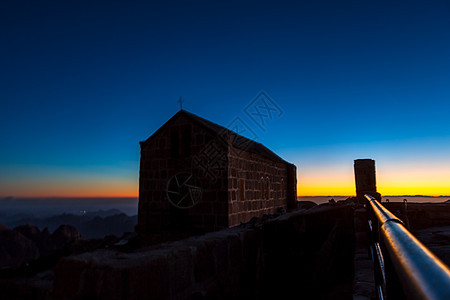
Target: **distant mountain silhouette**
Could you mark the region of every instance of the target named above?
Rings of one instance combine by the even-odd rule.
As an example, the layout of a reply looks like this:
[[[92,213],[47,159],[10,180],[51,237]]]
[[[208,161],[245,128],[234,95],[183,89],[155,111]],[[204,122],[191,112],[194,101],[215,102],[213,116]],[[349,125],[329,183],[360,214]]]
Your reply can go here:
[[[112,216],[108,216],[104,218],[97,216],[89,221],[81,224],[80,223],[79,230],[85,238],[98,238],[103,237],[107,235],[112,235],[121,236],[125,232],[133,232],[135,226],[137,222],[137,215],[132,216],[128,216],[124,213],[120,213]]]
[[[63,224],[72,226],[78,229],[82,236],[87,239],[96,238],[102,238],[108,235],[120,236],[125,232],[133,232],[137,221],[137,215],[129,216],[115,209],[111,209],[109,210],[102,210],[94,212],[90,212],[82,215],[66,214],[66,213],[45,218],[39,218],[28,215],[19,215],[9,216],[0,221],[10,228],[12,228],[23,225],[32,225],[37,227],[41,230],[48,228],[49,231],[53,231]]]

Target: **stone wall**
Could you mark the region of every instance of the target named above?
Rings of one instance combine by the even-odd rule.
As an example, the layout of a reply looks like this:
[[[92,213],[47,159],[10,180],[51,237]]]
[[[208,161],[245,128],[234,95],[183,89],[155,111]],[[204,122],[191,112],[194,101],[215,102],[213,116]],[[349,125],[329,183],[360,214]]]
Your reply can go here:
[[[424,229],[432,227],[437,227],[450,226],[450,203],[410,203],[408,202],[406,206],[403,202],[382,202],[382,205],[403,221],[407,228],[413,232],[416,230]]]
[[[52,299],[197,299],[266,298],[273,297],[277,299],[289,298],[295,295],[304,299],[343,299],[351,297],[352,290],[353,258],[353,210],[351,206],[339,205],[333,206],[323,205],[306,211],[296,211],[277,218],[266,219],[196,237],[142,249],[132,253],[123,253],[111,250],[104,250],[62,259],[55,269],[55,277]]]
[[[226,155],[217,156],[221,153],[226,153],[226,147],[218,141],[216,142],[213,134],[183,117],[181,117],[166,126],[161,127],[159,132],[146,141],[141,143],[141,152],[139,186],[139,202],[138,223],[136,230],[144,239],[157,241],[170,239],[173,234],[177,235],[182,234],[188,235],[194,232],[215,230],[228,227],[226,164]],[[193,175],[202,190],[202,198],[196,205],[188,209],[179,209],[170,204],[167,195],[168,183],[169,179],[180,173]],[[179,151],[174,151],[175,147]]]
[[[279,159],[271,160],[262,155],[245,151],[232,146],[233,134],[219,135],[184,116],[180,116],[174,120],[168,122],[146,141],[141,143],[141,153],[139,187],[139,206],[137,231],[144,242],[150,244],[234,226],[265,214],[273,214],[281,210],[294,209],[296,201],[296,167]],[[201,192],[201,199],[190,207],[177,207],[170,202],[171,180],[176,176],[179,181],[181,176],[192,177]],[[182,192],[188,194],[187,189]]]
[[[228,203],[230,208],[229,213],[229,226],[235,226],[249,221],[254,217],[258,217],[267,214],[273,214],[280,210],[287,210],[287,185],[288,181],[287,172],[287,164],[280,161],[276,162],[268,159],[259,154],[252,153],[230,146],[228,157],[229,164],[228,173]]]

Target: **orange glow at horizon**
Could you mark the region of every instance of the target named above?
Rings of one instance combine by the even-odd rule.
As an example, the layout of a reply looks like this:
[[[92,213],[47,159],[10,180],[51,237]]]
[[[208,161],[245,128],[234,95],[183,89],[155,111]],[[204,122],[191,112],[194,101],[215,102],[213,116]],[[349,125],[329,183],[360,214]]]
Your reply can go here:
[[[118,197],[122,198],[133,197],[138,197],[138,183],[117,179],[111,180],[96,180],[68,182],[51,183],[43,184],[40,182],[28,182],[25,189],[22,184],[13,186],[8,191],[8,195],[25,198],[28,197],[32,198],[36,197],[70,197],[79,198],[100,197],[111,198]]]
[[[450,162],[428,163],[419,163],[410,164],[391,164],[387,166],[382,165],[376,166],[377,172],[376,178],[377,182],[377,189],[380,194],[393,196],[398,195],[422,195],[433,196],[450,195]],[[298,196],[353,196],[356,194],[353,169],[347,166],[333,166],[328,167],[305,169],[300,169],[297,180],[297,192]]]
[[[378,191],[382,194],[389,195],[427,195],[431,196],[450,195],[450,162],[443,161],[441,162],[417,162],[413,164],[402,164],[383,166],[378,167],[377,178]]]
[[[339,195],[346,196],[355,195],[354,176],[350,169],[347,168],[343,170],[338,167],[329,167],[306,168],[298,170],[297,179],[297,196],[335,196]]]
[[[18,197],[138,197],[138,178],[133,176],[125,177],[114,177],[110,174],[81,174],[76,176],[69,173],[60,172],[47,176],[34,176],[30,175],[25,178],[8,178],[0,180],[0,197],[12,196]],[[376,170],[377,190],[383,195],[424,195],[431,196],[450,195],[450,161],[436,162],[394,163],[376,163]],[[356,195],[354,179],[353,165],[335,165],[303,167],[299,164],[297,176],[297,196],[352,196]]]

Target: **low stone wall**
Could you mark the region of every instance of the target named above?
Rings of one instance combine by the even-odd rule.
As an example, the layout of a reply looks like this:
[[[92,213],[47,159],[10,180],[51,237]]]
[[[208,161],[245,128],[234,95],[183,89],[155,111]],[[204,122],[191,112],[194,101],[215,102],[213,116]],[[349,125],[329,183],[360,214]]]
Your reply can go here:
[[[56,267],[53,294],[53,299],[198,299],[209,298],[220,299],[254,297],[287,296],[292,293],[312,298],[351,296],[351,289],[353,274],[353,209],[351,205],[340,205],[332,206],[324,205],[305,211],[297,211],[274,218],[264,217],[241,226],[179,241],[157,245],[131,253],[124,253],[108,250],[97,251],[63,259]]]
[[[388,203],[384,202],[381,204],[386,207],[390,211],[403,221],[407,227],[411,230],[413,234],[415,230],[425,229],[430,227],[445,226],[450,226],[450,203],[407,203],[406,208],[403,202],[392,202]]]

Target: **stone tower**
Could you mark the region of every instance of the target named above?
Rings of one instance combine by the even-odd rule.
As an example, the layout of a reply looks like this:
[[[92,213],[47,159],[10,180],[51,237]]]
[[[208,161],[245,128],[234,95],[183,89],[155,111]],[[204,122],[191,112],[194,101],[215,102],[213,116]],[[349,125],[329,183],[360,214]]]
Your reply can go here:
[[[381,195],[377,192],[376,181],[375,161],[371,159],[358,159],[354,161],[355,182],[357,198],[362,199],[364,198],[364,194],[368,194],[372,196],[378,200],[381,200]]]

